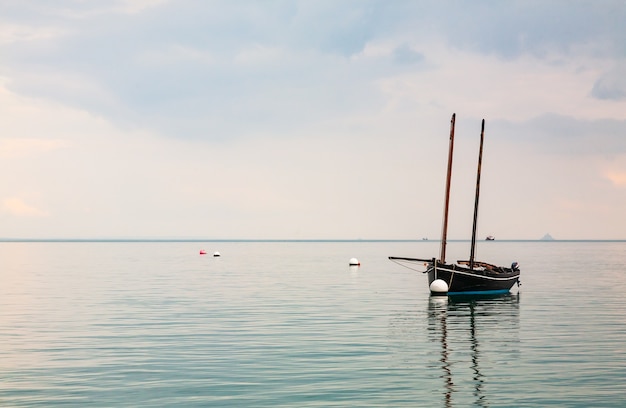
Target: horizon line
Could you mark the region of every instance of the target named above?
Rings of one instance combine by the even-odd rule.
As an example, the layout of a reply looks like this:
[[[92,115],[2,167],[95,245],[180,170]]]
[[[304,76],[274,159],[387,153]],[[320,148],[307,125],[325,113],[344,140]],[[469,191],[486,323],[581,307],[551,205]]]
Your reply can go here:
[[[441,242],[441,239],[382,239],[375,238],[371,239],[357,238],[352,239],[348,238],[239,238],[0,238],[0,242],[10,243],[11,242],[425,242]],[[518,239],[513,238],[511,239],[487,240],[480,240],[492,243],[499,242],[626,242],[626,239],[541,239],[526,239],[522,238]],[[447,242],[468,242],[472,239],[448,239]]]

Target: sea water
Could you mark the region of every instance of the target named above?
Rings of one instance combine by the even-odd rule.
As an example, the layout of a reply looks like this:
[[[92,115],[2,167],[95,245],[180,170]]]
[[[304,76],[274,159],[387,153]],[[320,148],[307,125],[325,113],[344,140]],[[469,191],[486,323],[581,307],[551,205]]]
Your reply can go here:
[[[429,297],[426,275],[392,263],[387,256],[433,257],[438,255],[438,242],[0,242],[0,406],[263,407],[519,407],[523,406],[626,407],[626,242],[479,242],[477,259],[506,266],[515,261],[520,262],[522,286],[506,296],[482,298]],[[450,242],[448,259],[467,259],[469,242]],[[361,260],[360,268],[347,265],[352,256]]]

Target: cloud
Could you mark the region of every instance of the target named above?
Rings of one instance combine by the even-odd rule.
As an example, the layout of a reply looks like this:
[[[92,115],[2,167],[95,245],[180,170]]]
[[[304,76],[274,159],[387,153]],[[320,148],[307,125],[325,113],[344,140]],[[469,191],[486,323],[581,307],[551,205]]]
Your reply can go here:
[[[63,0],[57,1],[53,4],[24,0],[21,5],[27,7],[33,15],[57,17],[73,20],[79,20],[114,14],[136,14],[167,3],[170,0],[108,0],[96,2],[88,2],[69,0]],[[4,12],[10,14],[13,12],[19,12],[20,8],[12,5],[4,6]]]
[[[0,157],[7,158],[25,157],[42,152],[46,152],[62,148],[67,146],[67,142],[63,140],[37,139],[38,138],[22,138],[18,139],[10,138],[0,139]]]
[[[3,45],[3,70],[11,76],[10,88],[20,94],[56,100],[71,106],[79,106],[122,127],[146,128],[175,137],[195,137],[222,140],[260,130],[267,131],[279,123],[287,133],[335,117],[350,115],[365,107],[375,111],[386,103],[373,84],[396,74],[390,68],[409,70],[437,59],[423,43],[477,53],[480,59],[486,54],[506,59],[534,55],[533,64],[553,63],[554,53],[583,52],[591,53],[618,48],[625,43],[620,24],[620,2],[598,7],[594,3],[540,2],[477,3],[471,7],[455,7],[455,2],[433,3],[363,1],[239,2],[146,2],[114,1],[105,3],[65,2],[55,8],[32,2],[26,14],[18,5],[5,9],[21,26],[32,29],[31,42]],[[372,44],[388,44],[388,51],[376,57],[360,58]],[[599,43],[594,52],[585,47],[590,40]],[[44,33],[64,32],[53,38]],[[448,69],[458,72],[457,63]],[[498,60],[496,67],[506,69]],[[494,78],[491,71],[483,76]],[[501,92],[508,88],[497,85]]]
[[[361,50],[365,42],[357,32],[363,18],[358,8],[349,19],[328,7],[322,8],[307,3],[294,12],[283,3],[234,5],[226,3],[186,7],[184,2],[175,6],[164,5],[148,12],[116,19],[114,26],[102,17],[85,16],[82,22],[68,18],[66,25],[75,33],[52,44],[35,44],[28,46],[7,46],[5,50],[12,61],[4,66],[12,80],[7,86],[23,95],[42,97],[87,109],[120,125],[149,128],[178,137],[191,135],[220,138],[246,132],[242,126],[258,129],[270,122],[284,121],[290,117],[302,127],[313,112],[320,108],[332,109],[333,103],[342,99],[320,94],[321,85],[335,85],[338,91],[352,92],[351,85],[340,80],[343,56]],[[315,66],[318,51],[307,51],[316,47],[328,53],[326,67]],[[310,14],[326,16],[324,25],[316,26]]]
[[[24,191],[39,191],[51,216],[45,220],[8,217],[14,235],[185,235],[225,237],[288,237],[298,230],[302,237],[436,237],[440,228],[440,200],[423,197],[442,197],[447,135],[450,113],[457,112],[457,168],[473,169],[480,118],[487,119],[486,173],[485,206],[491,190],[500,194],[484,219],[510,232],[488,231],[499,236],[539,238],[560,208],[545,205],[562,197],[575,203],[579,195],[615,204],[609,214],[621,214],[624,188],[612,188],[607,179],[620,186],[623,168],[616,164],[625,150],[626,102],[620,64],[626,44],[624,2],[514,1],[502,2],[480,1],[467,5],[454,1],[435,2],[351,0],[345,1],[122,1],[82,2],[62,0],[53,4],[29,0],[0,3],[0,122],[4,123],[0,146],[0,197],[27,197],[8,206],[37,214]],[[472,198],[473,170],[455,172],[459,192]],[[468,235],[463,223],[455,223],[455,237]],[[518,197],[502,206],[500,197]],[[459,212],[473,208],[458,201]],[[584,217],[590,205],[579,208]]]
[[[423,62],[425,59],[424,55],[419,52],[414,50],[409,46],[407,44],[403,44],[395,49],[393,53],[394,61],[400,64],[417,64]]]
[[[2,201],[2,207],[3,211],[15,216],[22,217],[44,217],[49,216],[47,212],[36,207],[32,205],[25,203],[22,199],[14,197],[10,197],[12,198],[7,198]]]
[[[48,41],[69,34],[67,30],[60,27],[36,27],[31,25],[21,24],[12,24],[8,23],[2,25],[0,28],[0,45],[16,44],[20,44],[24,45],[29,42]]]
[[[616,66],[602,75],[595,83],[590,94],[596,98],[604,100],[626,100],[626,63],[623,63]]]
[[[626,152],[626,139],[624,135],[626,128],[626,120],[606,119],[594,119],[590,120],[554,114],[543,114],[523,122],[511,122],[499,121],[494,125],[497,129],[495,132],[506,138],[515,140],[519,143],[533,146],[539,152],[554,154],[561,156],[594,156],[615,157]]]
[[[529,53],[536,56],[547,57],[554,53],[569,54],[582,52],[606,55],[621,55],[626,37],[621,24],[626,17],[626,7],[621,0],[605,1],[600,8],[597,2],[589,1],[572,2],[564,1],[543,2],[539,1],[483,2],[472,3],[471,8],[453,7],[447,2],[440,3],[439,18],[434,20],[449,27],[438,27],[448,38],[449,43],[461,48],[474,50],[482,53],[495,54],[505,58],[513,58]],[[444,19],[443,12],[451,13],[449,17]],[[588,44],[595,44],[591,49]]]
[[[612,182],[614,186],[619,187],[626,187],[626,172],[616,172],[612,171],[607,173],[606,172],[605,177]]]

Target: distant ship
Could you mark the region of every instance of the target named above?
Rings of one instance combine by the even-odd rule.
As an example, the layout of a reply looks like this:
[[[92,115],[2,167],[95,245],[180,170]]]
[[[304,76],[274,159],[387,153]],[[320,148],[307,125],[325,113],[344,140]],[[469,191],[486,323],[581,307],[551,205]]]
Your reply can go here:
[[[486,237],[487,242],[488,241],[492,241],[495,240],[495,237],[492,235],[490,235]]]

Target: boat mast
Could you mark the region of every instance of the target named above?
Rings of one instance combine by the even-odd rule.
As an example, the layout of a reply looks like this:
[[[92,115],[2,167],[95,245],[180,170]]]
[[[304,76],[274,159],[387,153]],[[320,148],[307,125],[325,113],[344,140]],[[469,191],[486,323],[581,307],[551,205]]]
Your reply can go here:
[[[446,248],[447,242],[448,212],[449,206],[450,187],[451,181],[451,176],[453,156],[454,139],[455,121],[455,113],[453,113],[451,120],[448,161],[445,195],[444,215],[443,222],[441,243],[440,262],[445,263]]]
[[[478,209],[480,186],[481,169],[483,148],[484,134],[485,121],[483,118],[481,129],[480,143],[477,173],[476,188],[475,197],[474,212],[472,234],[471,246],[470,261],[470,269],[473,269],[474,265],[475,246],[476,240],[476,233],[477,223]]]

